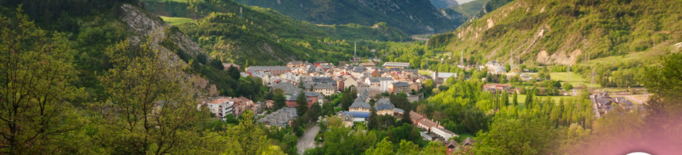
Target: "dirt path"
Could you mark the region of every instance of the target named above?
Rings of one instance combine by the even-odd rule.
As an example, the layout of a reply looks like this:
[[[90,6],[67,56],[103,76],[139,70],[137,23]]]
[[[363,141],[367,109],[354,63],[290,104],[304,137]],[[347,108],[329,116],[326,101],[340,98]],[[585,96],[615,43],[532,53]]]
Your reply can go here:
[[[303,154],[306,149],[311,148],[315,148],[315,140],[314,140],[320,129],[318,125],[315,125],[306,130],[306,131],[303,136],[304,137],[299,138],[299,140],[297,144],[298,152],[299,154]]]

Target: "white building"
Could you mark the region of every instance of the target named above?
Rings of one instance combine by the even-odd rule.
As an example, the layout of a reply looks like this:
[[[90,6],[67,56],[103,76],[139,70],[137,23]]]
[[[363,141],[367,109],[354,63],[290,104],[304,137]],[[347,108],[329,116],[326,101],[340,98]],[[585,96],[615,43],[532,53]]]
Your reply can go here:
[[[379,77],[380,85],[381,89],[380,87],[381,92],[388,92],[389,85],[390,85],[394,82],[393,78],[389,77],[381,77],[380,79]]]
[[[458,135],[448,130],[442,128],[436,127],[432,127],[431,130],[431,132],[441,137],[447,141],[448,140],[451,138],[456,137],[458,137]]]
[[[224,117],[230,114],[233,114],[234,110],[233,111],[234,102],[230,101],[228,98],[224,97],[221,97],[217,99],[210,102],[206,104],[211,113],[215,114],[216,116],[221,118],[223,120],[226,118]]]

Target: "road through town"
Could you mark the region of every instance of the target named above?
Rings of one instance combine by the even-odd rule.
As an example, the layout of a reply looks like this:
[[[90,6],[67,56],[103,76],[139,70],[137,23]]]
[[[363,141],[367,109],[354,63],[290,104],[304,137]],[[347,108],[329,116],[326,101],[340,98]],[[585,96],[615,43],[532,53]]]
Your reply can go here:
[[[303,136],[303,137],[300,138],[297,144],[298,152],[299,154],[303,154],[306,149],[315,147],[315,142],[314,140],[316,136],[320,129],[318,125],[316,123],[315,125],[306,130],[306,131]]]

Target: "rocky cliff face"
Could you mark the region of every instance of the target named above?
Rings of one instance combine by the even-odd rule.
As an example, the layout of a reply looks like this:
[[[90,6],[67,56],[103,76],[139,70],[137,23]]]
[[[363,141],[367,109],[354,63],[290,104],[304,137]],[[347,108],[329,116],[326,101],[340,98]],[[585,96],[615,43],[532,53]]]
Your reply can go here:
[[[184,34],[175,28],[175,30],[168,24],[158,17],[147,11],[139,7],[128,4],[123,4],[121,7],[122,12],[120,19],[128,25],[130,31],[132,31],[135,35],[128,39],[134,44],[139,44],[141,40],[147,37],[154,40],[154,46],[164,52],[174,52],[160,45],[161,42],[167,39],[181,50],[186,53],[194,57],[201,53],[206,54],[206,52]],[[178,62],[179,57],[175,56],[173,60]],[[208,60],[213,59],[209,57]]]

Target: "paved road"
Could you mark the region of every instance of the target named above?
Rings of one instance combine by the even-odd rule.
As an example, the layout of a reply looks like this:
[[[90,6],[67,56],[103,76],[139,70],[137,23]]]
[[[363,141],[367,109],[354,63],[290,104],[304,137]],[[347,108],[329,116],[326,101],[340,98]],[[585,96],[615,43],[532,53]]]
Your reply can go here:
[[[303,154],[306,149],[315,147],[315,142],[314,140],[320,129],[318,125],[315,125],[307,129],[303,136],[304,137],[299,138],[299,140],[297,144],[298,152],[299,154]]]

